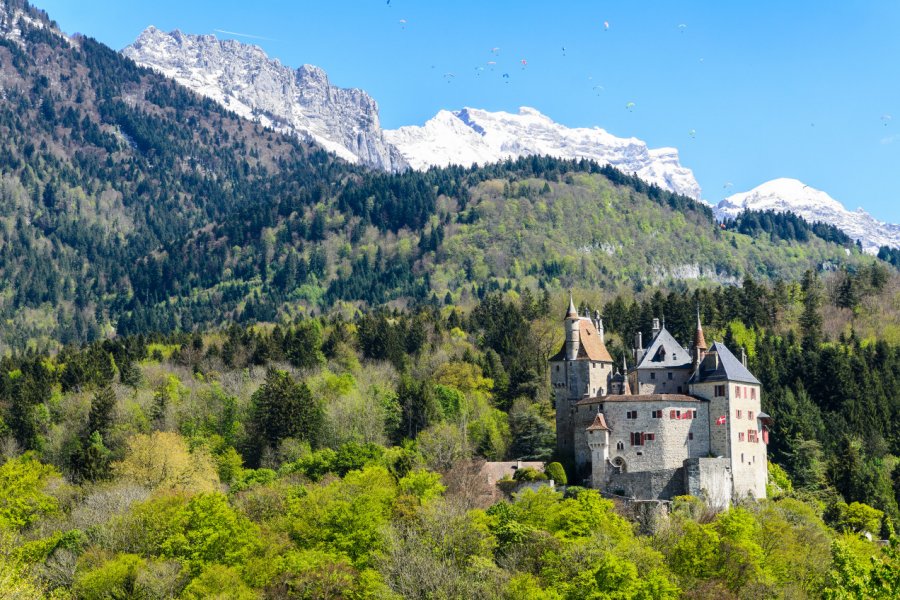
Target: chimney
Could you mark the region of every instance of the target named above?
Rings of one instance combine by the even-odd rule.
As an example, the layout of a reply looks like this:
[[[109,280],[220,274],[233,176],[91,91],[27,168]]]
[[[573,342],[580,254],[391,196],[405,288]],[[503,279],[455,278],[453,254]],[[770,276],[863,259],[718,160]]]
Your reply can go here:
[[[746,369],[747,365],[747,356],[746,351],[744,347],[741,347],[741,362]]]
[[[600,337],[601,342],[605,344],[605,336],[604,327],[601,315],[599,310],[595,310],[595,326],[597,330]]]
[[[635,335],[635,360],[636,364],[640,363],[643,357],[644,351],[642,343],[642,334],[639,330]]]
[[[659,333],[661,329],[660,326],[660,321],[657,317],[653,319],[652,328],[652,333],[654,340]]]

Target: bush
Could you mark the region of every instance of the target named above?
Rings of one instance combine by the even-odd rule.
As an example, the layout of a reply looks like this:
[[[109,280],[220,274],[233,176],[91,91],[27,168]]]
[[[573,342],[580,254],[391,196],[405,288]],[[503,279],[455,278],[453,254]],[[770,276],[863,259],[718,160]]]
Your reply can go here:
[[[552,480],[558,485],[567,485],[567,476],[563,467],[560,462],[550,462],[545,469],[545,475]]]

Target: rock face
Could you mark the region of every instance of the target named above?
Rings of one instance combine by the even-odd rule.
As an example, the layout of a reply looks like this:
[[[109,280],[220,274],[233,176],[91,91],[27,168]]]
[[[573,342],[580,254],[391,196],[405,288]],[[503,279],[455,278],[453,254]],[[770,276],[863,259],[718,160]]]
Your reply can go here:
[[[864,250],[872,254],[877,253],[880,246],[900,247],[900,226],[878,221],[861,208],[850,212],[839,202],[824,192],[813,188],[796,179],[778,178],[767,182],[747,192],[735,194],[721,201],[714,210],[718,219],[733,218],[745,210],[787,212],[792,212],[810,222],[818,221],[830,224],[840,229],[855,240],[859,240]]]
[[[636,138],[619,138],[599,128],[569,128],[559,124],[532,108],[523,107],[515,114],[466,108],[456,111],[441,111],[422,126],[409,126],[383,132],[387,140],[397,147],[413,168],[424,169],[433,166],[484,164],[510,158],[533,155],[547,155],[569,159],[591,159],[603,164],[610,164],[629,174],[634,173],[649,183],[654,183],[667,190],[700,200],[701,190],[691,170],[680,165],[677,150],[673,148],[649,149],[646,143]]]
[[[294,70],[268,57],[261,48],[231,40],[220,40],[211,35],[191,35],[176,31],[165,33],[151,26],[121,52],[140,64],[153,68],[199,94],[210,98],[241,116],[278,130],[312,140],[344,159],[389,171],[404,170],[407,166],[400,153],[386,142],[380,128],[377,103],[363,90],[341,88],[331,85],[325,72],[318,67],[306,65]]]

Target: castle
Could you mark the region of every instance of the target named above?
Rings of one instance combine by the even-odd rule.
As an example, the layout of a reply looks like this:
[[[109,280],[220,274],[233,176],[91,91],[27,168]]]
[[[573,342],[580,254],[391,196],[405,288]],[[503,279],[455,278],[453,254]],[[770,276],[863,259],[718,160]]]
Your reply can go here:
[[[641,333],[635,334],[634,368],[617,370],[605,344],[603,325],[600,314],[579,316],[570,297],[563,348],[549,360],[556,407],[557,449],[560,459],[574,468],[577,479],[605,492],[644,500],[666,499],[685,494],[705,497],[712,505],[724,506],[737,497],[765,498],[766,490],[769,416],[761,411],[761,384],[746,367],[746,358],[738,359],[719,341],[707,347],[698,311],[696,334],[689,352],[654,318],[652,339],[644,350]]]

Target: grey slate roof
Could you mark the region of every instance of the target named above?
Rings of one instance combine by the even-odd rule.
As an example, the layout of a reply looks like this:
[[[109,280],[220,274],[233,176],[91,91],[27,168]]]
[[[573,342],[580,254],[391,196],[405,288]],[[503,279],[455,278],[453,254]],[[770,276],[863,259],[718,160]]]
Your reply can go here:
[[[718,366],[714,369],[704,368],[705,361],[701,362],[700,369],[692,375],[688,383],[692,384],[710,381],[722,381],[726,380],[760,385],[760,383],[755,377],[731,352],[722,342],[714,342],[709,352],[716,352],[718,356]]]
[[[689,368],[692,362],[690,353],[679,344],[666,329],[662,328],[645,352],[644,356],[637,366],[638,369],[659,368]]]

